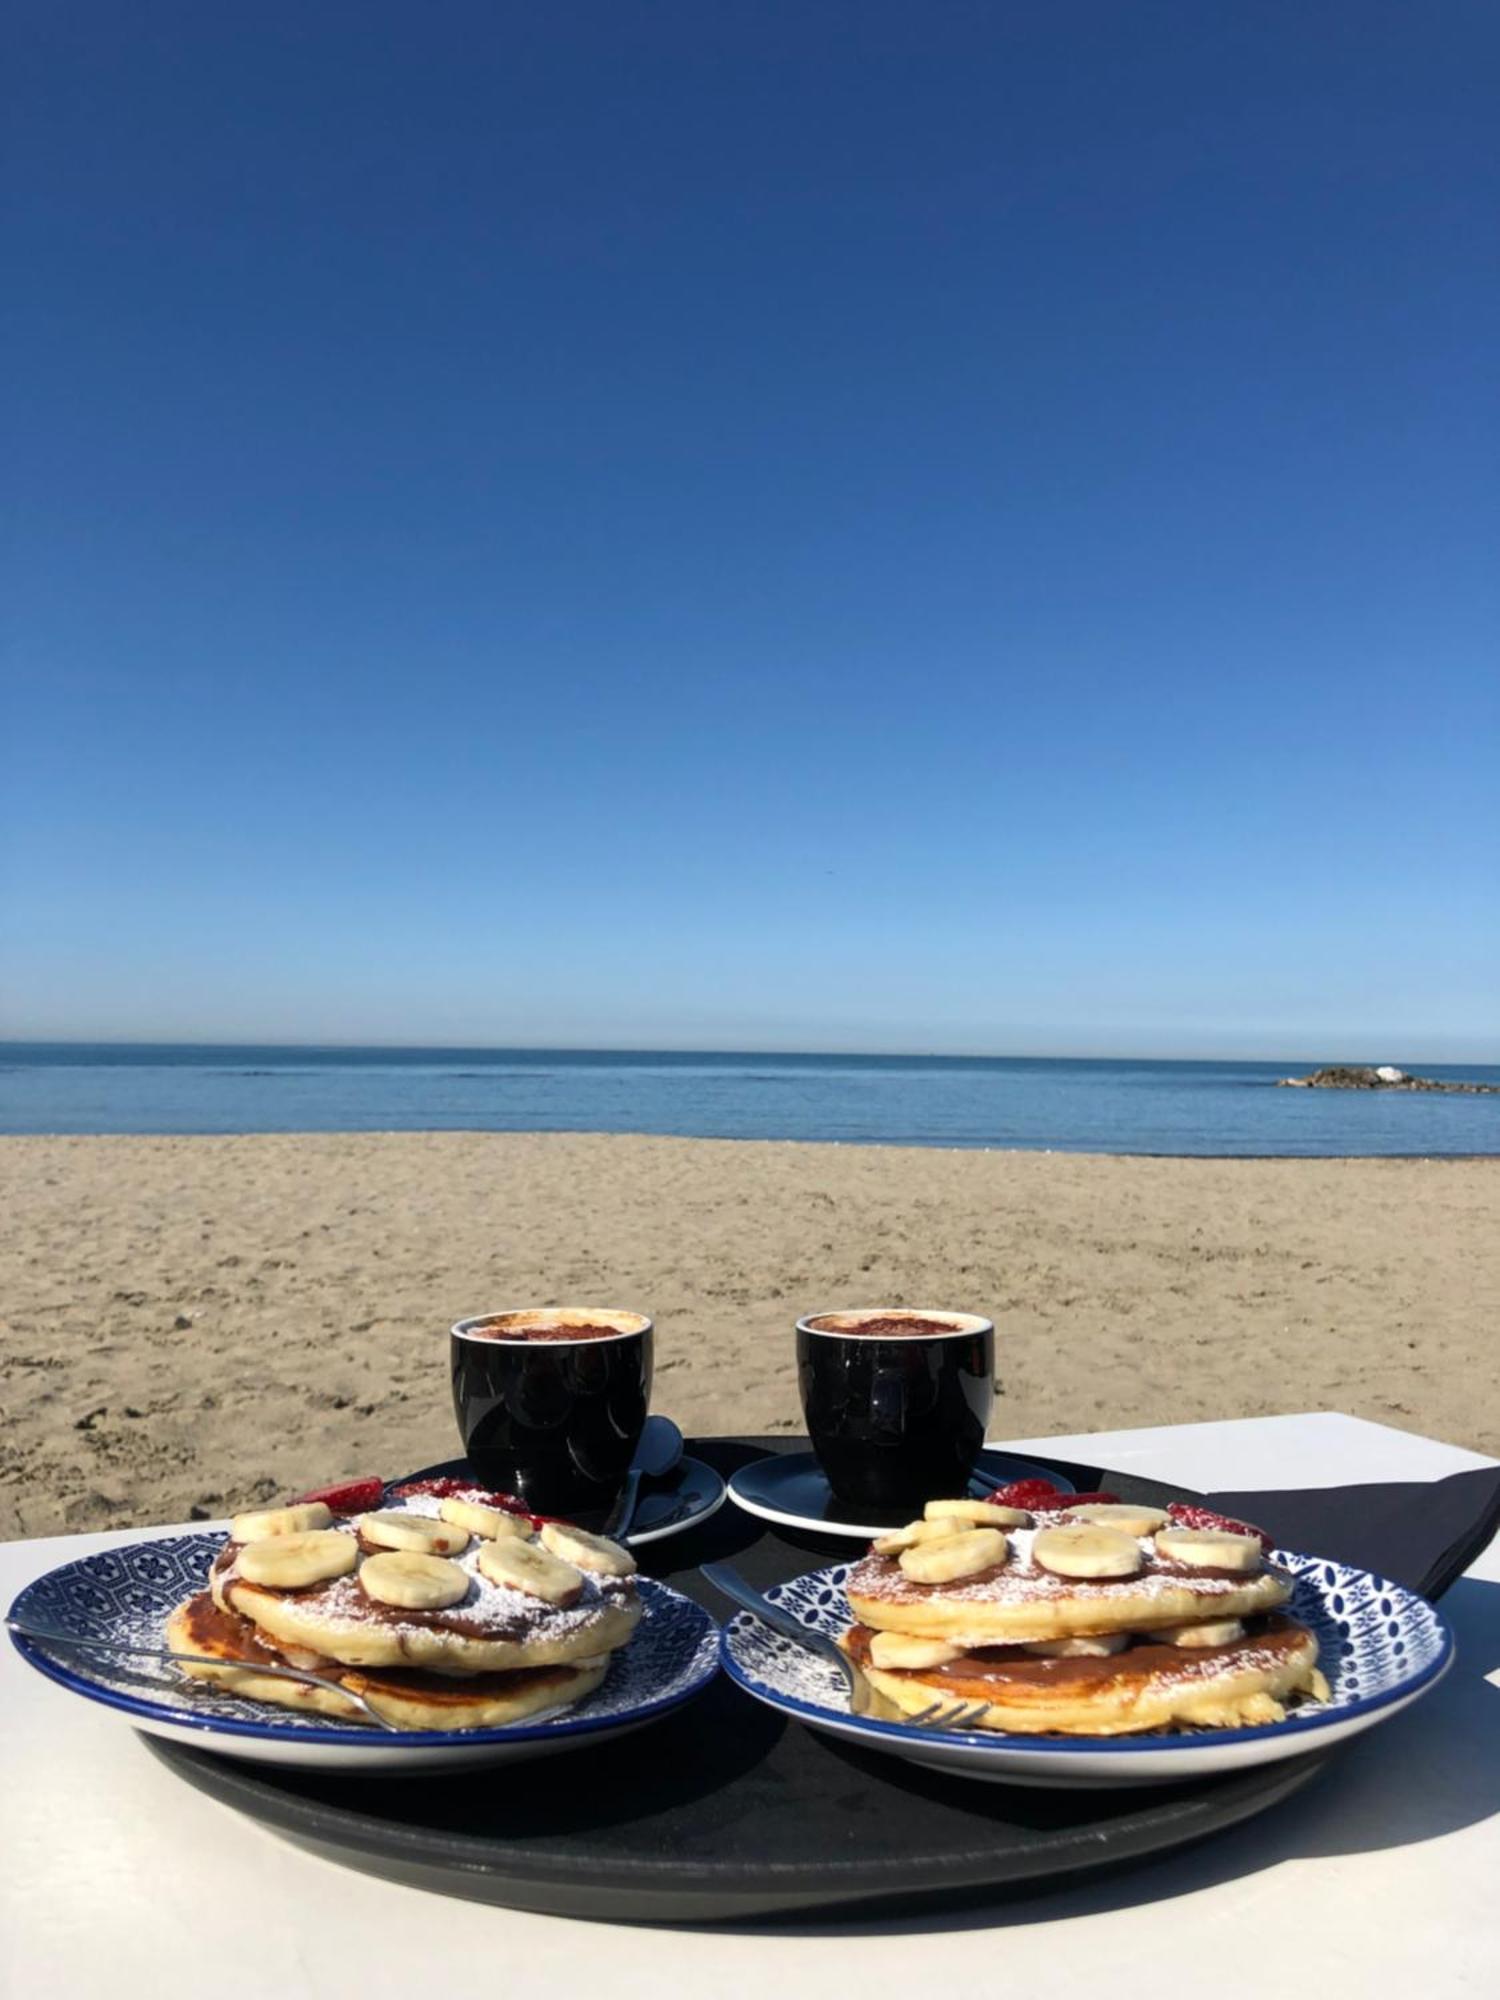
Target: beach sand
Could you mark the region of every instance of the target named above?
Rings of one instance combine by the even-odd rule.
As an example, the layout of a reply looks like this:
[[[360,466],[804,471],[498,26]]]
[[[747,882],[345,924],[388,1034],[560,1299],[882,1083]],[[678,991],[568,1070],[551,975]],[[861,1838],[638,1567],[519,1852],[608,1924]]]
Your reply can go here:
[[[892,1302],[980,1310],[997,1320],[1001,1391],[989,1434],[997,1438],[1332,1407],[1500,1454],[1494,1330],[1500,1319],[1500,1161],[1193,1161],[571,1135],[401,1134],[1,1139],[0,1537],[211,1516],[357,1471],[397,1474],[457,1450],[447,1384],[446,1329],[454,1318],[506,1304],[568,1302],[640,1306],[658,1321],[656,1405],[699,1433],[799,1429],[791,1328],[800,1311]]]

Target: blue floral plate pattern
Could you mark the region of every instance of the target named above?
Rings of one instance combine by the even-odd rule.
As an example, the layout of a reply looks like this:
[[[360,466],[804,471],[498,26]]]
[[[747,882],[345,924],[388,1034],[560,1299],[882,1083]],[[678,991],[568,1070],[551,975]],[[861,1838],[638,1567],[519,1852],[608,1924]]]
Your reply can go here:
[[[646,1611],[633,1638],[614,1658],[602,1686],[573,1708],[504,1728],[387,1734],[367,1725],[275,1708],[221,1693],[186,1678],[167,1664],[46,1645],[12,1633],[12,1641],[27,1663],[66,1689],[111,1709],[147,1733],[257,1761],[335,1770],[420,1770],[537,1756],[638,1727],[682,1704],[706,1686],[717,1670],[717,1628],[705,1610],[666,1586],[644,1577],[638,1580]],[[202,1587],[223,1536],[201,1532],[143,1541],[84,1557],[48,1572],[23,1590],[10,1608],[11,1617],[53,1631],[146,1646],[161,1645],[164,1620],[176,1605]]]
[[[1032,1737],[994,1732],[935,1733],[913,1725],[852,1716],[837,1668],[743,1612],[723,1632],[722,1655],[726,1671],[748,1694],[816,1728],[926,1766],[990,1781],[1041,1786],[1139,1785],[1193,1779],[1320,1750],[1387,1719],[1437,1683],[1455,1657],[1451,1633],[1434,1606],[1404,1587],[1336,1562],[1276,1550],[1270,1559],[1296,1579],[1289,1611],[1315,1633],[1332,1698],[1326,1703],[1304,1703],[1277,1724],[1131,1737]],[[844,1587],[852,1565],[840,1564],[802,1576],[766,1593],[810,1628],[834,1637],[852,1622]]]

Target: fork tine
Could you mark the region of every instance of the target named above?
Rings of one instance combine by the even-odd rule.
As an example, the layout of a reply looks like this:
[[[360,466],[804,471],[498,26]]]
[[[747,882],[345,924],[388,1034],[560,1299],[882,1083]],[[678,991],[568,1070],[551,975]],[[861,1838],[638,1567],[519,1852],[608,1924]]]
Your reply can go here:
[[[974,1721],[986,1711],[987,1703],[970,1704],[958,1703],[934,1718],[932,1726],[947,1732],[961,1731],[971,1726]]]

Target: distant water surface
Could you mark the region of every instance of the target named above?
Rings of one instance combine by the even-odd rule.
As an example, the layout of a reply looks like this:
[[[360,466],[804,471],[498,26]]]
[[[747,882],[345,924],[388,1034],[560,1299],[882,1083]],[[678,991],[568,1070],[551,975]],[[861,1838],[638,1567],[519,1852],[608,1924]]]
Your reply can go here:
[[[1276,1078],[1309,1071],[1322,1057],[1241,1063],[1015,1058],[852,1057],[456,1049],[353,1049],[0,1043],[0,1134],[134,1134],[432,1130],[581,1131],[1201,1156],[1475,1155],[1500,1153],[1500,1097],[1277,1090]],[[1423,1066],[1422,1075],[1500,1084],[1500,1067]]]

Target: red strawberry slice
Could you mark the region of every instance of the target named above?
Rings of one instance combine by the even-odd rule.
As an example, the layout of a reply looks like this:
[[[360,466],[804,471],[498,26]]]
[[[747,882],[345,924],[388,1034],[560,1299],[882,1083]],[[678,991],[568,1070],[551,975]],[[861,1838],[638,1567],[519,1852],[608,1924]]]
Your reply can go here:
[[[1118,1495],[1107,1491],[1098,1491],[1070,1494],[1058,1494],[1056,1505],[1066,1508],[1087,1504],[1099,1504],[1118,1505],[1123,1504]]]
[[[378,1507],[384,1492],[384,1482],[380,1477],[371,1475],[327,1486],[298,1496],[302,1502],[323,1502],[335,1513],[346,1514],[365,1512]]]
[[[1184,1503],[1170,1503],[1166,1511],[1175,1526],[1189,1529],[1218,1531],[1250,1536],[1259,1539],[1263,1552],[1269,1553],[1274,1545],[1272,1537],[1259,1527],[1221,1514],[1202,1506]]]

